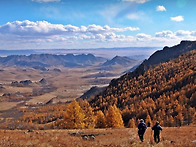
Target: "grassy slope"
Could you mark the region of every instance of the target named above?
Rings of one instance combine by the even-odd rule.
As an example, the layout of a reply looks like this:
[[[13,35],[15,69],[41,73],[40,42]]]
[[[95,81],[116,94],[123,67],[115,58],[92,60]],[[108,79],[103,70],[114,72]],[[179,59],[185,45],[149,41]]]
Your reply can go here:
[[[83,147],[89,147],[87,146],[96,147],[123,147],[121,146],[128,147],[147,147],[151,146],[162,147],[167,147],[171,146],[176,147],[181,147],[185,146],[194,147],[196,144],[192,142],[196,139],[196,126],[185,126],[187,127],[173,128],[163,128],[161,136],[162,141],[158,144],[153,144],[151,134],[151,128],[147,129],[144,137],[145,141],[142,143],[140,142],[137,135],[137,129],[128,128],[120,129],[105,129],[83,130],[41,130],[30,132],[25,131],[27,130],[0,130],[0,147],[15,146],[38,146],[42,147],[47,146],[47,147],[52,146],[59,146],[76,147],[74,146]],[[97,134],[95,140],[83,140],[80,134],[75,136],[69,135],[70,132],[83,132],[83,134]]]

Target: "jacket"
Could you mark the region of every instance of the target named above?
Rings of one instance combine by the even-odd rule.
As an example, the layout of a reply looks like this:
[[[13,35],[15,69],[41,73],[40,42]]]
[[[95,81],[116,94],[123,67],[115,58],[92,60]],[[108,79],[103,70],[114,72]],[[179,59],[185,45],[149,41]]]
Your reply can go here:
[[[153,129],[155,134],[159,134],[162,129],[162,127],[158,124],[157,124],[153,126],[152,129],[152,131]]]
[[[138,125],[138,131],[139,135],[140,133],[144,133],[147,128],[147,126],[144,122],[140,122]]]

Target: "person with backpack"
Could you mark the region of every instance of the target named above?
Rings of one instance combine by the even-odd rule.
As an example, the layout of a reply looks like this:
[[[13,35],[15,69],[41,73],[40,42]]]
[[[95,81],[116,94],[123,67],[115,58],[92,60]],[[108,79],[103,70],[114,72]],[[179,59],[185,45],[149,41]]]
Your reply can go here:
[[[138,134],[141,141],[143,142],[144,138],[143,137],[145,132],[147,128],[147,125],[145,124],[143,119],[141,119],[139,124],[138,125]]]
[[[156,123],[152,128],[153,131],[154,129],[154,141],[157,143],[161,142],[160,141],[160,131],[162,131],[162,127],[160,126],[158,120]]]

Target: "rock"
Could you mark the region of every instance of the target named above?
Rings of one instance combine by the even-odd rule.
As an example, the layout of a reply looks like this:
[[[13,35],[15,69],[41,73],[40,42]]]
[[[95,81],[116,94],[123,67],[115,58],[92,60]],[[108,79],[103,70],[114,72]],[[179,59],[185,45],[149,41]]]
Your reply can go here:
[[[48,83],[45,78],[42,78],[39,82],[39,83],[44,84],[48,84]]]
[[[61,72],[61,70],[56,68],[52,69],[56,72]]]
[[[47,69],[45,67],[41,66],[35,66],[32,68],[43,71],[47,71]]]
[[[26,86],[32,83],[32,81],[30,80],[23,80],[25,81],[20,81],[20,84],[24,84],[22,85]]]
[[[12,95],[9,93],[5,93],[1,96],[10,97]]]
[[[34,130],[30,130],[30,129],[26,132],[34,132]]]
[[[2,84],[0,84],[0,89],[3,89],[4,88]]]
[[[18,86],[19,82],[18,84],[18,81],[12,81],[11,86]]]
[[[92,135],[89,135],[89,138],[93,140],[95,139],[95,135],[94,134],[90,134]]]
[[[86,135],[82,135],[82,139],[84,140],[88,140],[88,136]]]

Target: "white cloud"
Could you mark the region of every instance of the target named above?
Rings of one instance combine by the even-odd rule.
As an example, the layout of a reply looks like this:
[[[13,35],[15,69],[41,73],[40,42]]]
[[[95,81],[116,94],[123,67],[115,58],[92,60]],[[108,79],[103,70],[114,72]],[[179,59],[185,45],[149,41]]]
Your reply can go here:
[[[164,6],[160,5],[156,7],[156,11],[166,11],[166,8]]]
[[[43,3],[46,2],[44,3],[49,2],[60,2],[62,0],[31,0],[33,1],[41,3]]]
[[[144,33],[140,33],[136,35],[137,38],[142,39],[150,39],[151,37],[152,36]]]
[[[46,21],[40,21],[34,22],[27,20],[23,21],[8,22],[7,24],[0,26],[0,33],[5,34],[9,34],[21,36],[36,36],[34,37],[41,36],[46,36],[65,35],[69,35],[84,34],[88,33],[93,34],[102,34],[116,32],[134,31],[138,31],[140,29],[137,27],[133,27],[117,28],[113,28],[106,25],[106,26],[95,25],[95,24],[87,26],[83,26],[79,27],[71,25],[53,24],[50,23]]]
[[[196,31],[195,31],[179,30],[175,32],[168,30],[166,31],[164,31],[155,33],[155,38],[159,40],[164,39],[162,40],[167,40],[167,42],[171,42],[168,40],[173,40],[175,42],[183,40],[196,40]]]
[[[141,32],[133,36],[129,35],[131,31],[137,31],[140,29],[136,27],[111,27],[107,25],[103,26],[92,24],[94,25],[83,26],[77,27],[79,26],[56,24],[52,24],[46,21],[40,21],[34,22],[27,20],[23,21],[8,22],[8,23],[0,26],[0,45],[1,43],[0,49],[13,49],[44,48],[88,48],[111,47],[119,47],[142,46],[162,46],[169,45],[167,46],[173,45],[178,43],[182,40],[196,40],[196,31],[183,30],[179,30],[175,32],[168,30],[157,32],[151,35]]]
[[[123,33],[127,31],[137,31],[140,29],[137,27],[123,27],[119,28],[115,27],[95,25],[95,24],[91,25],[78,27],[79,26],[68,25],[56,24],[52,24],[46,21],[40,21],[34,22],[27,20],[23,21],[19,21],[9,22],[5,24],[0,26],[0,43],[3,44],[7,45],[4,43],[8,42],[6,43],[10,45],[12,44],[16,46],[22,46],[20,45],[30,44],[24,47],[26,48],[35,46],[36,49],[38,46],[43,48],[41,45],[45,44],[47,46],[53,47],[52,45],[58,43],[58,45],[54,47],[56,48],[61,45],[63,46],[64,42],[70,44],[79,44],[79,41],[85,41],[83,42],[94,41],[117,41],[121,40],[126,37],[121,33]]]
[[[123,1],[130,2],[141,3],[142,4],[147,2],[151,0],[121,0]]]
[[[174,17],[169,18],[173,21],[179,22],[184,21],[184,20],[183,16],[178,16]]]
[[[172,31],[168,30],[164,31],[155,33],[155,37],[159,37],[162,38],[160,37],[165,38],[171,38],[175,37],[175,35]]]
[[[0,33],[16,35],[23,36],[43,36],[48,35],[46,36],[55,35],[61,35],[65,34],[67,35],[71,33],[77,32],[80,30],[79,28],[75,26],[69,25],[64,26],[60,24],[53,24],[49,23],[46,21],[42,21],[32,22],[28,20],[24,20],[26,21],[22,21],[8,22],[7,24],[0,26]]]
[[[196,31],[179,30],[175,32],[174,32],[170,30],[166,30],[168,31],[156,32],[154,36],[148,35],[149,34],[140,33],[135,36],[136,40],[135,42],[137,46],[162,46],[160,47],[168,46],[172,46],[178,44],[180,41],[185,40],[196,40]]]

